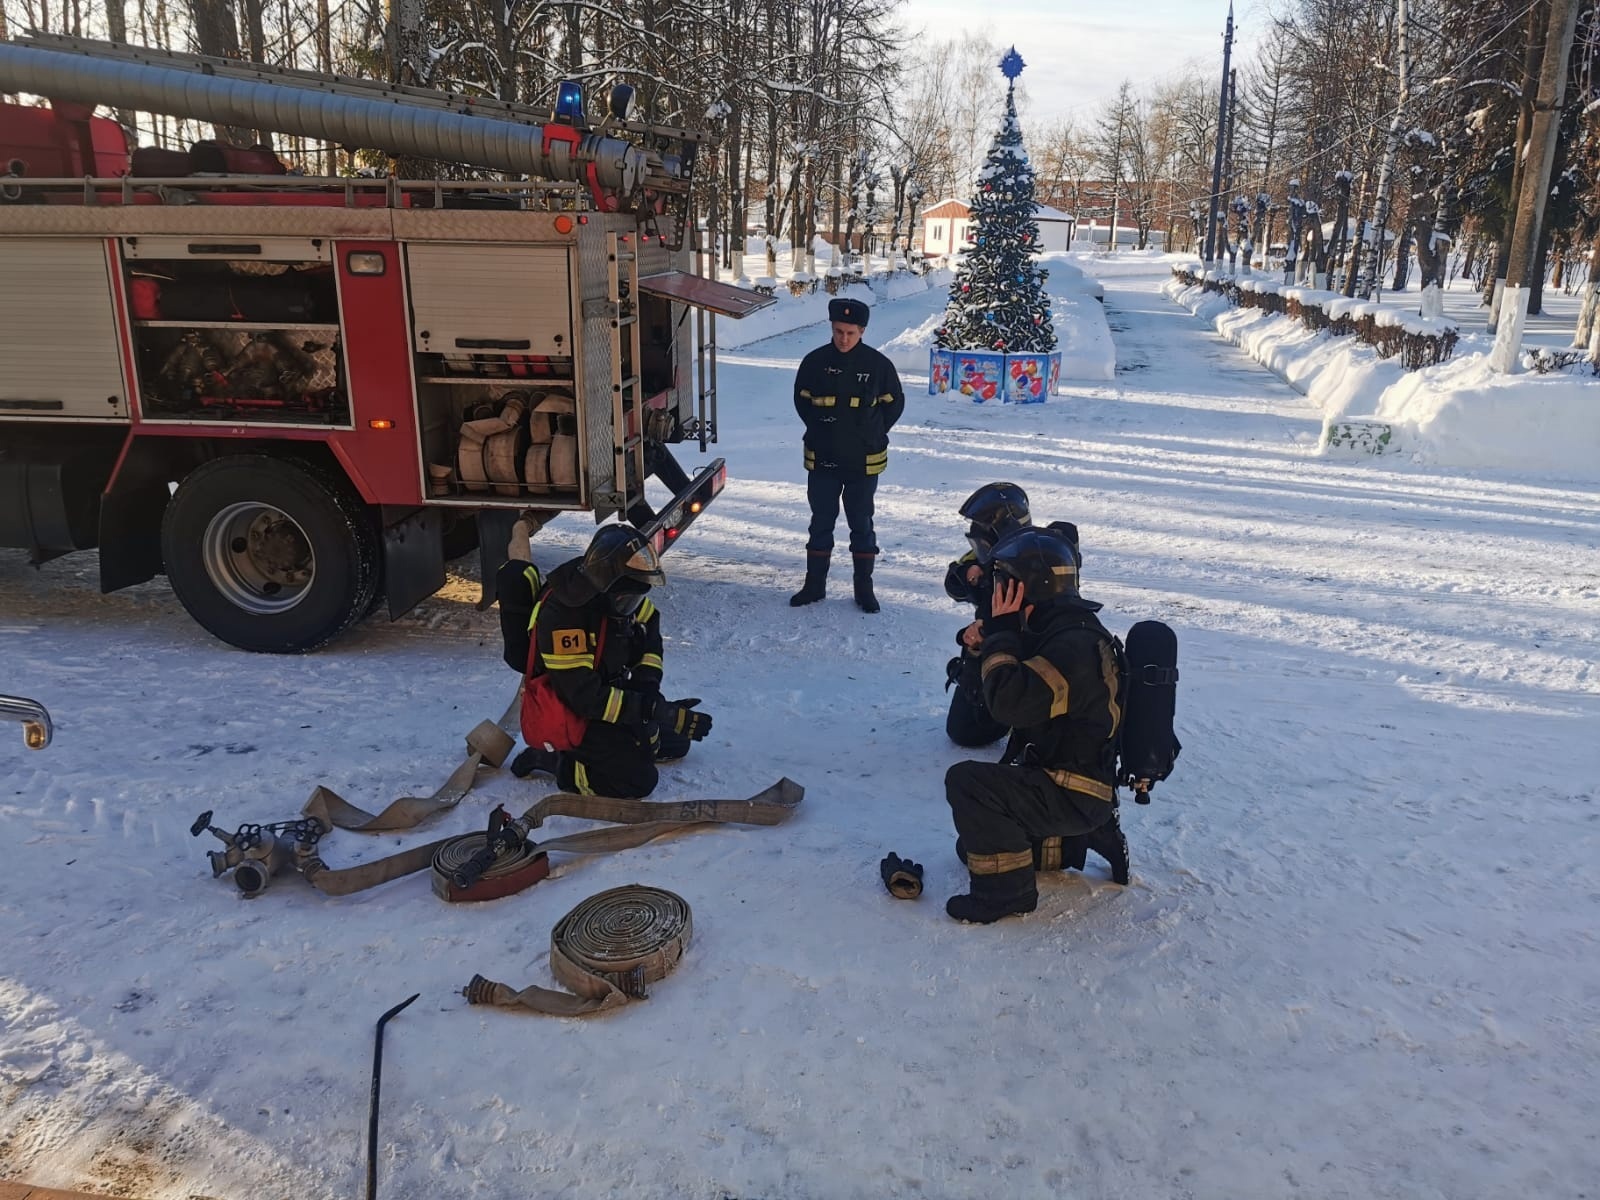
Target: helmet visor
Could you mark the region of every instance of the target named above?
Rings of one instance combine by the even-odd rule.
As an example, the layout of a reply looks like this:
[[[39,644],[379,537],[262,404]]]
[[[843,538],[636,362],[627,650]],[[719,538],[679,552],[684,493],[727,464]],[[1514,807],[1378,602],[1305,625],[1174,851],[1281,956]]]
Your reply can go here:
[[[967,540],[981,566],[989,566],[997,540],[992,529],[975,523],[968,529]]]
[[[629,617],[635,615],[643,604],[646,593],[649,589],[648,585],[633,579],[625,577],[617,582],[606,594],[605,599],[610,612],[619,617]]]

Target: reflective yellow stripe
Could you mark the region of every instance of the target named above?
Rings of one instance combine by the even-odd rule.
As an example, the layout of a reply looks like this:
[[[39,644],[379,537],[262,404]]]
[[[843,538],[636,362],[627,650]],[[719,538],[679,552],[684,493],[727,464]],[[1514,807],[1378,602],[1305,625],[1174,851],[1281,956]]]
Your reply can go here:
[[[859,397],[851,396],[849,406],[852,408],[859,408],[861,405],[861,401]]]
[[[1050,687],[1053,699],[1049,714],[1051,718],[1067,715],[1069,708],[1069,685],[1054,665],[1042,656],[1037,656],[1025,661],[1023,665],[1027,667],[1037,675]]]
[[[981,669],[981,676],[985,679],[990,672],[1003,666],[1014,666],[1018,664],[1018,660],[1012,655],[1005,653],[996,653],[983,658]]]
[[[608,695],[608,699],[602,715],[602,720],[608,723],[616,723],[621,714],[624,697],[623,691],[616,688],[611,688]]]
[[[815,468],[815,457],[813,451],[808,448],[804,452],[804,466],[806,470],[811,470]]]
[[[1033,867],[1033,858],[1031,850],[984,855],[967,853],[966,865],[969,872],[974,875],[983,875],[998,874]]]
[[[641,624],[646,623],[657,611],[652,601],[646,598],[642,602],[636,614],[636,621]]]
[[[800,389],[799,396],[806,399],[810,399],[812,397],[812,393],[807,389]]]
[[[530,634],[534,632],[537,620],[542,604],[542,600],[539,600],[535,605],[530,616],[528,627]]]
[[[574,759],[574,788],[579,794],[590,795],[594,793],[589,784],[587,771],[585,765],[580,761]]]
[[[1106,802],[1112,801],[1114,797],[1114,790],[1112,786],[1063,769],[1046,771],[1048,775],[1058,786],[1085,794]]]
[[[811,402],[814,406],[821,407],[835,407],[837,400],[836,396],[811,396]]]
[[[1058,836],[1044,838],[1040,848],[1040,859],[1039,868],[1045,870],[1056,870],[1061,868],[1063,857],[1063,839]]]
[[[880,474],[886,469],[888,457],[888,451],[872,454],[868,454],[865,459],[866,473],[870,475]]]
[[[1102,672],[1108,691],[1108,707],[1111,720],[1111,738],[1115,737],[1122,721],[1122,712],[1117,698],[1120,679],[1115,653],[1111,644],[1103,640],[1100,645]]]
[[[547,670],[566,670],[583,668],[594,669],[594,659],[593,654],[567,655],[544,654],[542,658]]]
[[[894,402],[895,398],[892,394],[883,394],[875,398],[875,403],[880,404],[889,404]]]
[[[651,653],[647,653],[641,657],[639,665],[641,668],[652,669],[659,671],[663,670],[664,665],[663,660],[661,655]]]

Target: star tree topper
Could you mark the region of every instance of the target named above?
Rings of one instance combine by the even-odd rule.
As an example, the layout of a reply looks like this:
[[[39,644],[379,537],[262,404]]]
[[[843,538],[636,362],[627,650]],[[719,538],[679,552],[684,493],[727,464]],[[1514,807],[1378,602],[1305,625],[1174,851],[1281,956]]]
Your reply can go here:
[[[1004,75],[1010,80],[1015,80],[1021,73],[1025,66],[1024,61],[1013,46],[1002,59],[999,65]]]

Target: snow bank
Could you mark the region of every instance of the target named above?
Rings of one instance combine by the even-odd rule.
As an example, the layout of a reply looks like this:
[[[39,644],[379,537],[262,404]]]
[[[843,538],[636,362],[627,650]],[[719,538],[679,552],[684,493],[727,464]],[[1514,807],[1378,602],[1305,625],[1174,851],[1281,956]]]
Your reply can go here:
[[[722,319],[717,324],[717,344],[722,349],[739,349],[768,338],[827,321],[828,300],[835,298],[822,289],[798,296],[791,295],[783,285],[776,285],[776,303],[740,320]],[[836,296],[855,298],[871,306],[887,300],[902,299],[934,288],[947,289],[951,277],[949,271],[932,271],[921,276],[908,272],[881,273],[868,282],[842,286]],[[927,363],[925,355],[919,368],[926,371]]]
[[[1115,377],[1116,351],[1102,303],[1089,292],[1079,291],[1051,294],[1052,319],[1062,355],[1061,381],[1109,381]]]
[[[1309,331],[1289,317],[1233,307],[1224,297],[1172,280],[1161,291],[1215,326],[1219,332],[1314,401],[1325,418],[1324,449],[1328,449],[1328,423],[1353,419],[1387,426],[1384,449],[1409,453],[1415,461],[1467,468],[1511,468],[1577,480],[1600,480],[1600,380],[1586,373],[1497,375],[1488,367],[1488,338],[1464,337],[1453,361],[1409,373],[1353,338]],[[1408,329],[1406,314],[1389,309],[1385,319]],[[1345,301],[1353,310],[1384,307]]]
[[[1576,479],[1600,480],[1600,381],[1589,375],[1549,374],[1503,375],[1490,370],[1487,353],[1477,353],[1428,370],[1406,373],[1383,389],[1375,408],[1378,418],[1416,431],[1419,449],[1433,462],[1464,465],[1491,465],[1529,471],[1554,472]]]

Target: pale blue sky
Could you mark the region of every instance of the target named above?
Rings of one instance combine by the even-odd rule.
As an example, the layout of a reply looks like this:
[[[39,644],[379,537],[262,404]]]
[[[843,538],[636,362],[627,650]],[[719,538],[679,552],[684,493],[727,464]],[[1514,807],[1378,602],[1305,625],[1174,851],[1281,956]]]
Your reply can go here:
[[[1004,49],[1014,43],[1027,64],[1021,80],[1030,96],[1025,120],[1047,122],[1064,115],[1087,117],[1128,77],[1137,86],[1173,75],[1192,62],[1220,76],[1223,27],[1226,21],[1228,0],[1101,0],[1097,3],[1038,0],[905,0],[901,18],[906,27],[920,27],[934,38],[953,39],[964,33],[987,37]],[[1249,26],[1263,24],[1258,0],[1240,0],[1236,7],[1236,53],[1258,33]]]

